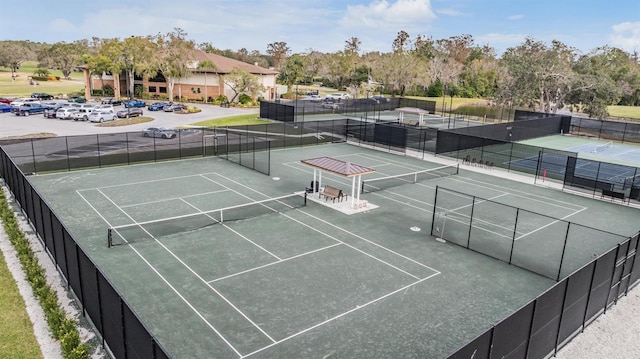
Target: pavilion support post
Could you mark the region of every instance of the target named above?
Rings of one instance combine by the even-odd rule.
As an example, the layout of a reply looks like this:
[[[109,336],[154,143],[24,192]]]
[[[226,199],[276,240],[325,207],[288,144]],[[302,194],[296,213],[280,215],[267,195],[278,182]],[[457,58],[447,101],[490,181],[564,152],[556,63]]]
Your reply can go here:
[[[352,178],[352,187],[351,200],[351,204],[352,208],[355,208],[355,196],[357,192],[360,193],[358,192],[360,191],[356,191],[356,177],[360,178],[359,177],[361,176],[355,176],[353,177]]]
[[[318,189],[319,184],[317,181],[317,171],[314,167],[313,177],[312,186],[313,193],[319,192],[319,187]]]
[[[322,188],[322,172],[320,169],[318,172],[318,181],[319,185],[318,192],[318,198],[320,198],[320,192],[319,188]],[[314,171],[315,173],[315,168]]]
[[[356,193],[357,198],[356,199],[356,203],[360,204],[360,197],[362,185],[362,176],[360,175],[358,175],[358,181]]]

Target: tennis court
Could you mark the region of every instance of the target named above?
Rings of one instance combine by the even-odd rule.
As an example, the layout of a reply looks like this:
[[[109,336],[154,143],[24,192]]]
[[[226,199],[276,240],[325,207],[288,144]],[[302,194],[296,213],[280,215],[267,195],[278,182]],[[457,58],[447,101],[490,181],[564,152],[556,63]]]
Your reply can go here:
[[[270,177],[224,160],[212,157],[32,176],[31,181],[106,275],[172,357],[263,358],[306,357],[317,358],[444,357],[551,286],[555,281],[482,253],[449,243],[440,243],[431,234],[436,186],[449,189],[452,195],[437,205],[447,211],[447,223],[433,223],[444,231],[455,231],[470,202],[453,191],[492,200],[481,202],[483,217],[471,225],[479,244],[499,253],[509,234],[505,212],[497,210],[499,203],[587,224],[625,236],[634,233],[638,210],[463,170],[457,173],[441,170],[443,165],[344,144],[333,144],[272,151]],[[391,176],[400,180],[363,191],[362,198],[378,207],[347,216],[334,208],[340,203],[305,201],[304,189],[312,179],[313,170],[299,160],[325,155],[376,169],[364,182]],[[556,253],[557,248],[541,241],[558,232],[553,219],[532,216],[517,228],[517,243],[533,262]],[[615,246],[613,237],[575,247],[587,247],[588,255]],[[345,190],[351,185],[350,179],[326,173],[323,183]],[[436,168],[444,173],[410,181],[402,174]],[[573,266],[586,259],[583,252],[575,254]]]
[[[636,167],[640,166],[640,147],[636,144],[627,142],[623,143],[595,139],[582,136],[555,135],[522,141],[521,143],[575,152],[579,153],[580,157],[584,158]]]

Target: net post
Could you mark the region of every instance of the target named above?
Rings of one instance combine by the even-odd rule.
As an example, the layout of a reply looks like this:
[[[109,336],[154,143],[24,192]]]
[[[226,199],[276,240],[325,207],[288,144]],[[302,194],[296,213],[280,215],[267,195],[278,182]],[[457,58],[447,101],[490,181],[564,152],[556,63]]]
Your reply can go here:
[[[438,194],[438,190],[439,186],[437,185],[436,185],[434,197],[434,201],[432,213],[432,217],[431,234],[433,237],[434,233],[434,229],[435,223],[436,213]]]
[[[110,228],[107,229],[108,235],[107,233],[108,244],[108,248],[111,248],[113,244],[112,243],[112,229]]]
[[[305,190],[304,197],[304,206],[308,205],[307,204],[307,195],[308,195],[306,191]]]

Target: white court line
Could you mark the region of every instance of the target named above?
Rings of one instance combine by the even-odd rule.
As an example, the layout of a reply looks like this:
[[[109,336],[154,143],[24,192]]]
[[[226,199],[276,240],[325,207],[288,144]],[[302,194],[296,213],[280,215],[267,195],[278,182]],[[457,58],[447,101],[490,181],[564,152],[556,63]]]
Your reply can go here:
[[[294,218],[283,213],[278,213],[281,215],[332,239],[359,252],[392,268],[416,279],[420,279],[418,277],[405,271],[366,252],[342,241],[320,230]],[[357,238],[374,245],[395,255],[413,262],[435,272],[436,270],[387,248],[376,243],[368,240],[351,232],[345,230],[332,224],[330,225],[343,231]],[[267,195],[224,176],[216,173],[216,175],[226,179],[227,180],[264,196],[268,196]],[[327,222],[298,209],[302,213],[308,216],[315,218],[320,221]],[[243,194],[239,193],[239,195],[244,196]],[[250,197],[245,197],[250,199]]]
[[[145,229],[142,226],[141,229],[146,233],[164,249],[179,262],[189,271],[197,278],[208,287],[222,299],[231,307],[238,313],[242,316],[257,329],[273,342],[275,340],[270,336],[261,328],[254,322],[243,312],[224,296],[216,289],[212,286],[197,273],[181,259],[161,242],[158,240]],[[107,196],[101,191],[97,189],[103,196],[117,208],[121,211],[135,223],[136,221],[132,218],[125,212]]]
[[[244,236],[241,235],[223,223],[218,223],[225,227],[227,229],[234,233],[238,234],[240,237],[249,242],[266,253],[275,258],[278,260],[283,260],[273,253]],[[181,199],[183,202],[195,209],[200,213],[204,214],[215,221],[218,222],[216,219],[210,216],[200,209],[198,208],[194,205],[183,199]]]
[[[623,155],[625,155],[636,152],[636,150],[631,149],[629,150],[620,152],[615,154],[611,154],[610,157],[617,157]]]
[[[557,219],[553,221],[548,224],[538,228],[530,232],[524,234],[514,239],[516,240],[520,239],[536,232],[550,226],[578,213],[582,212],[585,208],[584,209],[571,214],[565,216],[560,219]]]
[[[329,249],[338,246],[342,245],[342,243],[334,243],[334,244],[303,253],[274,262],[255,267],[245,270],[232,274],[217,278],[209,281],[209,283],[212,283],[230,278],[240,275],[244,274],[278,264],[298,258],[306,256],[311,254]]]
[[[95,190],[99,189],[114,188],[122,187],[141,184],[145,184],[161,182],[174,180],[179,179],[183,179],[191,177],[198,177],[204,174],[191,174],[191,175],[178,176],[161,179],[148,180],[113,185],[103,186],[92,188],[79,189],[78,191]],[[210,173],[205,173],[206,175]]]
[[[239,356],[242,356],[240,352],[205,318],[174,286],[136,249],[132,246],[129,246],[130,249],[134,251],[151,270],[158,275],[161,279],[188,307],[221,339]],[[78,195],[93,209],[96,213],[108,226],[113,227],[110,223],[88,200],[81,194],[77,191]]]
[[[358,153],[357,155],[364,158],[376,160],[385,163],[390,163],[409,170],[411,171],[415,171],[415,169],[429,169],[422,166],[411,164],[406,163],[401,161],[389,159],[384,157],[366,153]],[[424,161],[431,164],[433,162]]]
[[[276,342],[245,355],[240,358],[245,358],[253,355],[279,344],[301,335],[307,332],[333,321],[359,310],[384,299],[395,294],[405,290],[418,284],[439,274],[439,272],[432,275],[422,279],[398,289],[358,306],[357,307],[330,318],[305,329],[282,339]]]
[[[527,192],[510,188],[508,193],[501,189],[491,188],[494,187],[504,188],[505,187],[488,182],[484,182],[479,180],[457,176],[449,176],[448,179],[455,181],[473,185],[477,187],[510,194],[518,198],[522,198],[527,200],[570,210],[582,210],[588,207],[578,205],[568,202]],[[548,203],[550,202],[555,202],[558,204]],[[481,185],[476,183],[481,183]]]
[[[160,200],[151,201],[145,202],[141,202],[134,204],[126,205],[122,205],[119,207],[124,208],[132,207],[151,204],[161,203],[163,202],[172,201],[177,199],[179,200],[183,200],[186,198],[203,196],[204,195],[214,194],[218,193],[227,192],[229,191],[225,189],[226,190],[213,191],[201,193],[190,195],[178,197],[166,197]]]

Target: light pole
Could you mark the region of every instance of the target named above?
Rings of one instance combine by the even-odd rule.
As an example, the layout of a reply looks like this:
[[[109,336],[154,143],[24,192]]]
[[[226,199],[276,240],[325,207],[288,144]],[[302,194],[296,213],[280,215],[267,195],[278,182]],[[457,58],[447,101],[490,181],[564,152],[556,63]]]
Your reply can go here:
[[[447,89],[447,84],[445,84],[443,88],[442,95],[443,99],[442,112],[443,119],[445,117],[445,113],[446,107],[445,101]]]

